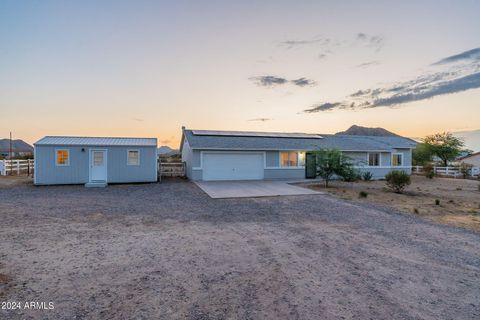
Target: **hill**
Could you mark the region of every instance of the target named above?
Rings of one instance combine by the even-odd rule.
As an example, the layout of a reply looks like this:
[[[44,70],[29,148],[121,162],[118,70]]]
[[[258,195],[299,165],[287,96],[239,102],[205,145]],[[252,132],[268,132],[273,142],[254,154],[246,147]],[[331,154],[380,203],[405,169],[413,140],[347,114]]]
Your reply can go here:
[[[15,139],[17,140],[12,140],[12,148],[13,152],[29,152],[33,153],[33,146],[30,145],[24,141],[20,139]],[[8,139],[0,139],[0,152],[9,152],[10,148],[10,140]]]
[[[345,131],[337,132],[336,135],[352,135],[373,136],[391,136],[400,137],[400,136],[383,128],[378,127],[376,128],[363,127],[361,126],[353,125]]]

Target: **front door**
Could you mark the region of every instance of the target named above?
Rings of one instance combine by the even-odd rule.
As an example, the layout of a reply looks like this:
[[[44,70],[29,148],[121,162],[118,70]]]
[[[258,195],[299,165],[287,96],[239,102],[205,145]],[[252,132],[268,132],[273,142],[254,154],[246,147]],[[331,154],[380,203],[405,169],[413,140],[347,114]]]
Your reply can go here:
[[[91,149],[90,152],[90,182],[107,182],[107,154],[106,150]]]

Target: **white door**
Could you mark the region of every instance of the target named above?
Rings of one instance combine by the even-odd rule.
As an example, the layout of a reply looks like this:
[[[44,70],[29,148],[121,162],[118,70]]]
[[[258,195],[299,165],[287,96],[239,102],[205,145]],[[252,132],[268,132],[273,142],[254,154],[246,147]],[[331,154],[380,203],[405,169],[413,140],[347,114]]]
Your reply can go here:
[[[210,180],[259,180],[264,178],[264,157],[263,153],[204,153],[202,161],[203,171],[203,180],[207,181]]]
[[[107,154],[106,150],[98,150],[92,149],[94,150],[90,150],[90,181],[93,182],[99,181],[100,182],[107,182]]]

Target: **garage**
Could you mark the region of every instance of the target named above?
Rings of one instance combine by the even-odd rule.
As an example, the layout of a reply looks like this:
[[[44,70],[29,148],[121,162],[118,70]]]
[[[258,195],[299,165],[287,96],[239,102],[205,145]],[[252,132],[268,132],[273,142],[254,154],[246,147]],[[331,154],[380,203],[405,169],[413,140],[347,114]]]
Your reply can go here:
[[[209,153],[205,152],[202,156],[203,176],[203,180],[207,181],[222,180],[260,180],[264,178],[264,153],[258,153],[241,152],[235,153],[230,152],[214,153]]]

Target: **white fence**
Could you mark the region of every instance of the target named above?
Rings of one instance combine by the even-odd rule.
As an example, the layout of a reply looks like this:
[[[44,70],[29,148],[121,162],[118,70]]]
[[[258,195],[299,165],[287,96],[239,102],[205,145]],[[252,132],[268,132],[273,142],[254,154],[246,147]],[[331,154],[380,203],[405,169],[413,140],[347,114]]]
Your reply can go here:
[[[434,166],[433,168],[433,172],[437,175],[455,177],[453,178],[459,177],[463,177],[463,173],[461,172],[460,167],[444,167]],[[474,177],[475,176],[479,176],[480,174],[480,167],[472,167],[470,171],[470,176]],[[423,173],[424,171],[423,167],[421,166],[412,166],[412,172],[415,173]]]
[[[167,177],[184,177],[185,175],[185,163],[183,162],[161,162],[160,165],[160,176]]]
[[[25,160],[0,160],[0,175],[12,175],[29,174],[27,175],[33,174],[34,166],[34,160],[32,159],[29,159]]]

